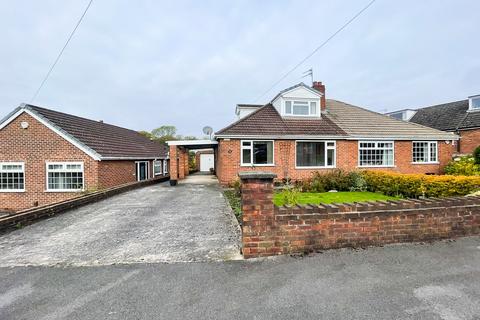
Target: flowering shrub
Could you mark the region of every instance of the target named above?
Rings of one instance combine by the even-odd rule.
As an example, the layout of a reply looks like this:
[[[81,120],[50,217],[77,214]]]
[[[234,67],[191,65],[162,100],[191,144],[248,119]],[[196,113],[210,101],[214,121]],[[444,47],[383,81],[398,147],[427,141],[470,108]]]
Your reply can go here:
[[[462,175],[467,176],[480,175],[480,165],[475,163],[474,157],[470,156],[465,156],[458,159],[452,160],[445,168],[445,173],[451,175]]]

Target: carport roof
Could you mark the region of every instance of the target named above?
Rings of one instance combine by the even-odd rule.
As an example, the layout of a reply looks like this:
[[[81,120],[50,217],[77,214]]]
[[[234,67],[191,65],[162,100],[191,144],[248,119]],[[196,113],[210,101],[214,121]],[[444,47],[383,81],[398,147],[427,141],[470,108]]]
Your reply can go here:
[[[218,142],[214,140],[170,140],[172,141],[167,141],[168,146],[180,146],[191,149],[204,149],[213,148],[217,146]]]

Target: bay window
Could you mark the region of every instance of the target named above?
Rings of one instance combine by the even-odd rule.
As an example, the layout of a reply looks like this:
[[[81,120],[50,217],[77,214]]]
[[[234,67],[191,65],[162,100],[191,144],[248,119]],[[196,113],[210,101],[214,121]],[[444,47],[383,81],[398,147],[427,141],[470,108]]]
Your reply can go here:
[[[0,163],[0,192],[18,192],[25,191],[25,172],[24,163],[3,162],[5,163]]]
[[[438,160],[438,146],[436,141],[413,141],[413,163],[436,163]]]
[[[47,162],[47,191],[67,192],[72,191],[82,191],[84,188],[84,166],[82,162]]]
[[[359,141],[359,167],[386,167],[394,165],[394,142],[372,141]]]
[[[273,150],[274,146],[273,141],[242,140],[241,143],[241,165],[247,166],[250,165],[255,165],[259,166],[266,165],[273,165]]]
[[[296,167],[299,168],[331,167],[335,167],[335,155],[336,147],[334,141],[296,141]]]

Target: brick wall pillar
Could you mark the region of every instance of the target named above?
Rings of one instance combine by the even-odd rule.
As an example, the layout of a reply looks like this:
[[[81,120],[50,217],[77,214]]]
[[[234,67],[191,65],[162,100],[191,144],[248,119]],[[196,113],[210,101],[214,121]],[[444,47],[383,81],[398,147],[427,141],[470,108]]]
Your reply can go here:
[[[184,175],[187,176],[189,175],[189,150],[187,149],[185,149],[184,167]]]
[[[185,151],[183,148],[179,148],[178,153],[179,154],[178,159],[178,179],[181,180],[185,178]]]
[[[239,175],[241,181],[242,220],[242,238],[243,254],[245,258],[263,256],[267,256],[281,253],[280,248],[276,247],[274,242],[269,235],[273,233],[274,223],[273,186],[273,182],[276,174],[265,172],[240,172]],[[259,238],[270,239],[266,241],[258,241]]]
[[[178,168],[177,164],[178,150],[177,146],[171,145],[169,155],[170,159],[169,168],[170,180],[175,182],[172,183],[175,184],[178,179]]]

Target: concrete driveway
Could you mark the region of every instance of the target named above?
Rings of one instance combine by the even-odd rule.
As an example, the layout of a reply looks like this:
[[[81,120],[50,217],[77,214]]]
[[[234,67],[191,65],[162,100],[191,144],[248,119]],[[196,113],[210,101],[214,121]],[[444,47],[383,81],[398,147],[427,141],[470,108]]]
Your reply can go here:
[[[193,177],[175,187],[170,187],[168,182],[128,192],[36,223],[12,232],[0,235],[0,267],[32,265],[97,265],[146,262],[214,261],[236,259],[240,258],[239,239],[239,228],[216,180],[211,176]]]

